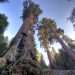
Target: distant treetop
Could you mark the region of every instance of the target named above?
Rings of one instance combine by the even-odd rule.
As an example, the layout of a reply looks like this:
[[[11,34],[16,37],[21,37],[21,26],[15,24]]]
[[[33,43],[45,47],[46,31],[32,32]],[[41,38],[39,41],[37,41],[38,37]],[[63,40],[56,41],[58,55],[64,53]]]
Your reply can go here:
[[[32,14],[36,17],[38,17],[41,12],[42,14],[42,11],[39,6],[39,5],[33,2],[25,1],[23,5],[24,6],[22,18],[24,19],[30,15],[31,14]]]

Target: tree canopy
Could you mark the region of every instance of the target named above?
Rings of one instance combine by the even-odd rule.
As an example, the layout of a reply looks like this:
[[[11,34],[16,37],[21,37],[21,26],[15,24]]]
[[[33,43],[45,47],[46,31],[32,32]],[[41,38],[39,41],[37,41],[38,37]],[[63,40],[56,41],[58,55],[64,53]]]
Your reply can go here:
[[[8,25],[7,16],[4,15],[6,14],[0,14],[0,33],[3,33]]]
[[[24,6],[22,18],[24,19],[32,14],[35,16],[36,19],[39,15],[40,13],[41,15],[42,11],[39,6],[40,5],[33,3],[35,2],[31,2],[29,6],[25,6],[26,3],[24,1]]]

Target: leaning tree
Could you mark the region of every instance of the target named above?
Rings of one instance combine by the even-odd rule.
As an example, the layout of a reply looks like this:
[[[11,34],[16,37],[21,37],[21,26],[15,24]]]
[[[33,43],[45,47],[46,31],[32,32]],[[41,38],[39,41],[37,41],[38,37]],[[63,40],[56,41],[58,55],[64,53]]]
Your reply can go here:
[[[45,28],[44,32],[46,30],[48,30],[48,34],[46,36],[48,35],[47,39],[48,37],[50,42],[51,40],[55,39],[59,42],[66,53],[74,60],[75,60],[75,54],[71,49],[71,48],[66,45],[63,40],[60,36],[63,36],[63,32],[64,32],[62,29],[58,28],[57,27],[56,23],[54,22],[55,21],[47,18],[43,18],[43,19],[42,23]],[[41,39],[42,39],[42,38],[41,37]]]
[[[49,61],[49,67],[51,68],[55,68],[56,66],[53,61],[51,52],[50,51],[50,46],[53,41],[54,40],[50,40],[49,42],[50,37],[49,32],[50,30],[48,26],[47,26],[50,22],[45,18],[44,18],[39,22],[43,25],[40,26],[40,30],[38,31],[39,39],[41,43],[41,47],[42,45],[47,53]],[[51,32],[51,34],[52,34],[52,33]]]

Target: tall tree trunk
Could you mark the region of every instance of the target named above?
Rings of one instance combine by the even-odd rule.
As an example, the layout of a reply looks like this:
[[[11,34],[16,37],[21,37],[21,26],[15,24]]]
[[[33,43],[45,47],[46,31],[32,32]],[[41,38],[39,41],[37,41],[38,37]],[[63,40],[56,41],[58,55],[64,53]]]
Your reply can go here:
[[[22,26],[19,31],[15,37],[12,42],[13,42],[10,47],[8,52],[3,56],[7,59],[13,60],[11,61],[15,60],[15,57],[17,53],[17,51],[19,48],[18,47],[19,43],[21,43],[22,38],[24,40],[24,49],[23,49],[25,53],[24,55],[27,57],[29,57],[27,56],[31,57],[28,55],[35,53],[35,51],[33,51],[34,47],[33,34],[31,30],[31,28],[34,23],[33,18],[35,17],[31,14],[30,16],[26,18],[22,25]],[[23,34],[25,36],[24,39],[23,38]],[[31,54],[29,54],[29,53],[30,53]]]
[[[45,50],[47,53],[48,58],[49,62],[49,68],[51,69],[55,67],[55,65],[52,58],[51,53],[49,50],[50,50],[49,47],[48,43],[43,43],[43,46]],[[44,39],[44,41],[45,41],[45,40]]]
[[[44,47],[47,53],[48,58],[49,62],[49,68],[51,69],[55,67],[55,65],[51,55],[51,52],[48,50],[50,50],[48,44],[44,44]]]
[[[75,53],[72,51],[70,47],[67,47],[63,41],[59,36],[55,36],[55,37],[57,40],[62,46],[62,47],[67,54],[75,61]]]
[[[51,69],[55,69],[56,67],[56,65],[55,65],[51,55],[51,53],[48,49],[47,52],[47,53],[49,61],[49,66]]]

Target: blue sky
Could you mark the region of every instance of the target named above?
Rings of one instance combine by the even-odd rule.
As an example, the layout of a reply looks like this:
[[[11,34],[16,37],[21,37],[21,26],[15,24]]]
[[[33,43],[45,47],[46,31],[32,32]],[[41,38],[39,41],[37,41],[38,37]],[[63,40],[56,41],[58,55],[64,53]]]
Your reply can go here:
[[[59,27],[63,28],[65,32],[65,34],[74,39],[75,39],[75,30],[74,32],[72,24],[68,21],[67,22],[67,17],[70,15],[73,8],[74,6],[75,8],[75,0],[70,1],[72,2],[67,2],[67,0],[33,0],[35,3],[39,4],[41,8],[43,11],[42,15],[41,13],[39,20],[40,19],[44,17],[48,17],[54,19]],[[20,16],[21,16],[23,7],[22,4],[23,0],[11,0],[9,1],[11,2],[7,3],[0,4],[0,13],[3,13],[7,15],[8,16],[9,26],[8,26],[4,35],[9,37],[9,41],[12,37],[16,36],[15,35],[19,29],[22,23]]]
[[[72,2],[67,2],[67,0],[35,0],[37,1],[33,0],[34,2],[38,3],[43,11],[44,12],[40,15],[40,19],[43,17],[49,17],[55,20],[58,25],[59,26],[64,29],[65,33],[66,34],[73,38],[74,39],[75,38],[74,34],[75,32],[73,31],[73,27],[71,23],[67,21],[67,17],[71,14],[72,8],[75,7],[75,0],[70,1]],[[20,17],[22,13],[22,8],[23,10],[22,5],[23,0],[13,0],[15,1],[11,0],[9,1],[11,2],[7,3],[0,4],[0,13],[5,13],[8,17],[9,25],[5,33],[5,36],[9,36],[9,40],[10,39],[16,34],[20,27],[22,23],[21,18]]]
[[[71,37],[75,38],[74,34],[73,36],[74,33],[73,28],[71,23],[67,21],[67,17],[71,14],[72,8],[75,7],[75,0],[72,0],[72,2],[67,2],[67,0],[35,0],[37,1],[33,0],[34,2],[38,3],[43,11],[43,12],[40,16],[40,18],[45,17],[49,17],[55,20],[58,25],[59,26],[64,29],[65,33]],[[22,8],[23,10],[22,5],[23,0],[13,0],[15,1],[11,0],[9,1],[11,2],[7,3],[0,4],[0,13],[5,13],[8,17],[9,25],[5,33],[5,36],[9,36],[9,40],[10,39],[16,34],[20,27],[22,23],[22,22],[20,17],[22,13]]]

